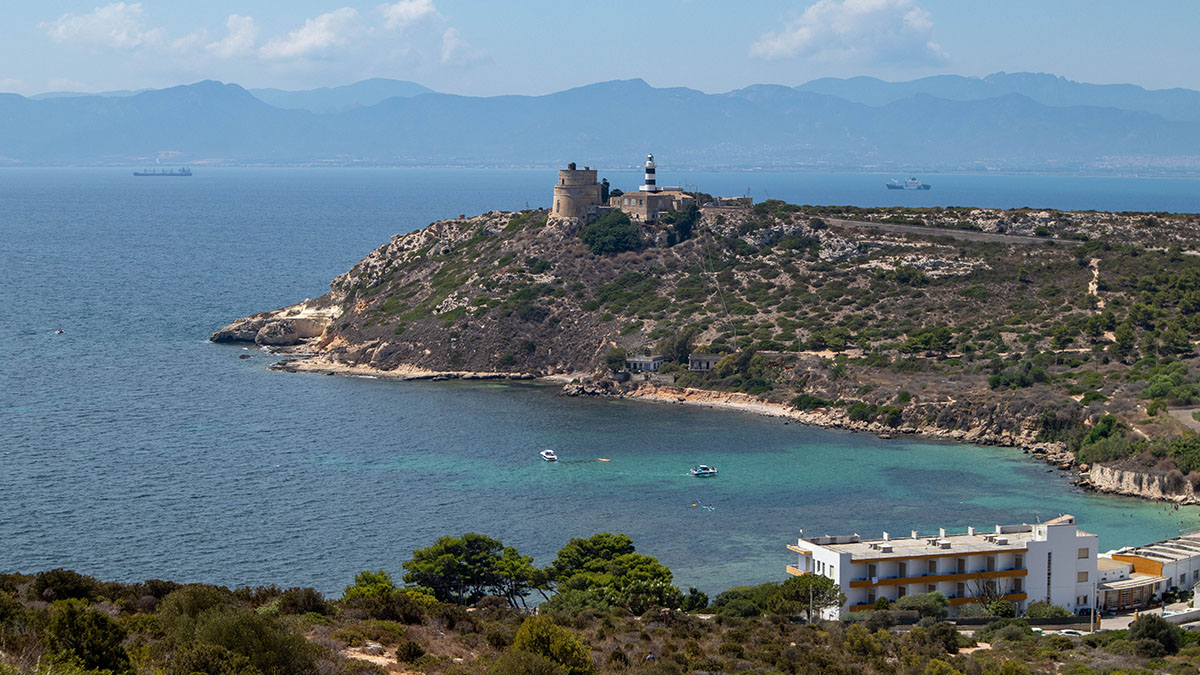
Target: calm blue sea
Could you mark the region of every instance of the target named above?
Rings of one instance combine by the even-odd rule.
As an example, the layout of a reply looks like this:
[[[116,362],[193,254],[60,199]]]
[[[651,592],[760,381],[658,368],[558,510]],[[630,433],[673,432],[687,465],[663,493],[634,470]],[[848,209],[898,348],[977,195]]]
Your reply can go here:
[[[784,547],[800,534],[951,529],[1072,514],[1108,548],[1150,541],[1200,523],[1197,511],[1074,492],[1067,478],[1010,450],[899,440],[807,428],[733,412],[621,401],[565,399],[550,386],[465,383],[400,383],[272,372],[265,352],[207,343],[209,333],[236,317],[317,296],[332,278],[393,235],[451,215],[549,204],[553,171],[418,170],[199,169],[188,179],[137,179],[123,169],[3,170],[0,177],[0,571],[36,571],[61,565],[109,579],[165,578],[230,584],[310,585],[335,594],[362,568],[400,569],[410,552],[442,535],[478,531],[500,538],[545,563],[569,537],[619,530],[675,570],[678,584],[712,590],[780,578],[791,556]],[[921,176],[935,187],[927,193],[888,192],[883,174],[689,173],[673,178],[663,170],[663,183],[686,183],[716,194],[743,194],[805,203],[874,204],[908,203],[1200,212],[1200,180],[977,176]],[[697,461],[719,466],[717,479],[696,480],[685,473]],[[609,173],[615,187],[636,185],[637,174]],[[535,453],[555,447],[563,461],[547,465]]]

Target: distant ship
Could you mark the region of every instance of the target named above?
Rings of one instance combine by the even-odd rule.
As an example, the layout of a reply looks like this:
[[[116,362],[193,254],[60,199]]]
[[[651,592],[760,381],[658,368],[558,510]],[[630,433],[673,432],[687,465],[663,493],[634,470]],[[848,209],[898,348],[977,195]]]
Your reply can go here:
[[[896,179],[893,179],[886,183],[886,187],[891,190],[930,190],[932,186],[920,182],[914,176],[906,181],[902,182]]]
[[[135,171],[133,176],[156,176],[169,177],[192,176],[191,170],[187,166],[179,169],[166,169]]]

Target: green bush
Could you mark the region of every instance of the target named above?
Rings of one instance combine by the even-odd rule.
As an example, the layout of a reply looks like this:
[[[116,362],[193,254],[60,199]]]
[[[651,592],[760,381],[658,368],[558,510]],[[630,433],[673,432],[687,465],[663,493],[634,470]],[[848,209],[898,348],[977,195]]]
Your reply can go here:
[[[589,675],[596,670],[590,654],[590,648],[583,639],[566,629],[541,616],[534,616],[525,619],[514,638],[512,648],[538,655],[565,668],[567,675]]]
[[[1151,614],[1143,614],[1129,626],[1128,639],[1136,643],[1141,640],[1151,640],[1161,645],[1166,654],[1175,654],[1179,649],[1182,641],[1181,630],[1176,626],[1168,622],[1160,616]]]
[[[946,616],[949,601],[944,594],[936,591],[928,593],[910,594],[898,599],[895,604],[898,610],[918,611],[922,617],[941,618]]]
[[[257,675],[262,672],[252,665],[248,657],[231,651],[222,646],[206,643],[199,643],[185,646],[177,650],[169,662],[168,675]]]
[[[30,594],[33,599],[42,600],[50,602],[61,600],[74,599],[90,600],[95,598],[99,587],[97,580],[67,569],[58,568],[37,574],[30,588]]]
[[[194,638],[197,619],[204,612],[217,608],[229,608],[236,605],[232,594],[228,589],[214,586],[196,584],[183,587],[167,595],[160,603],[158,613],[163,628],[167,635],[179,643],[191,642]]]
[[[490,675],[565,675],[567,669],[540,655],[517,649],[508,649],[500,656],[489,671]]]
[[[1072,616],[1071,612],[1059,606],[1043,601],[1034,601],[1029,603],[1025,613],[1026,618],[1062,618]]]
[[[426,651],[416,642],[412,640],[405,640],[398,644],[396,658],[399,663],[413,663],[426,654]]]
[[[120,673],[128,672],[131,668],[128,655],[122,645],[127,633],[118,623],[100,611],[90,608],[82,601],[73,599],[65,601],[55,607],[46,630],[46,643],[50,651],[69,661],[75,661],[85,668],[91,670],[104,670]]]
[[[815,408],[831,406],[831,402],[819,397],[807,394],[801,394],[792,398],[790,402],[791,407],[801,410],[810,410]]]
[[[196,620],[195,642],[218,645],[232,652],[247,657],[253,667],[264,673],[315,674],[315,647],[301,635],[291,633],[274,618],[257,612],[218,607],[203,612]]]
[[[279,611],[283,614],[301,614],[314,613],[322,615],[328,613],[328,607],[322,594],[314,588],[290,588],[284,591],[280,598],[279,605]]]
[[[624,251],[639,250],[643,245],[637,228],[625,213],[620,211],[613,211],[585,226],[580,230],[580,237],[593,253],[597,255],[610,255]]]

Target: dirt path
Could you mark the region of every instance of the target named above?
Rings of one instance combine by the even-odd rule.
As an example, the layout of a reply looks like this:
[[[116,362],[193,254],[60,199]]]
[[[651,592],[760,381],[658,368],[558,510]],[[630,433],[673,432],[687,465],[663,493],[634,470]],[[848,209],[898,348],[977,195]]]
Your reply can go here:
[[[1063,245],[1076,246],[1084,242],[1076,240],[1035,237],[1020,235],[1013,235],[966,230],[888,223],[869,222],[831,218],[823,219],[831,225],[878,230],[886,232],[938,236],[946,236],[961,240],[1017,244],[1046,244],[1052,242]]]
[[[1099,268],[1100,258],[1091,258],[1089,262],[1089,268],[1092,273],[1092,278],[1088,286],[1088,293],[1096,298],[1096,312],[1099,313],[1105,309],[1105,300],[1099,296],[1098,288],[1099,282]]]
[[[1200,407],[1187,407],[1185,408],[1176,408],[1168,409],[1168,414],[1173,418],[1185,425],[1188,428],[1200,432],[1200,422],[1192,417],[1193,412],[1200,411]]]

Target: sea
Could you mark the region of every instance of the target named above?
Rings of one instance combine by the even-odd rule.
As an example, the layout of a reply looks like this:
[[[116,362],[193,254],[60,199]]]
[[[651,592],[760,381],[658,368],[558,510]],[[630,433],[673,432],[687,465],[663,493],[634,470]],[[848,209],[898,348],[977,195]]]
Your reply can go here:
[[[1067,475],[1014,450],[824,430],[727,410],[643,402],[565,398],[554,385],[534,383],[409,382],[282,373],[267,369],[276,358],[253,347],[211,344],[207,336],[234,318],[319,296],[331,280],[390,237],[450,216],[549,205],[554,170],[197,168],[191,178],[136,178],[124,168],[0,169],[0,572],[69,568],[105,579],[132,581],[155,578],[229,585],[311,586],[337,596],[361,569],[384,569],[399,577],[412,551],[445,536],[480,531],[547,563],[570,538],[619,531],[674,570],[676,584],[710,592],[784,578],[788,544],[805,535],[858,533],[866,537],[1038,521],[1071,512],[1084,530],[1099,534],[1101,550],[1146,543],[1200,526],[1199,510],[1077,491]],[[1200,179],[922,174],[930,192],[886,191],[888,175],[769,172],[681,173],[661,179],[709,192],[811,204],[932,205],[1200,212]],[[637,186],[638,173],[603,172],[616,188]],[[720,476],[700,480],[687,473],[696,462],[716,465]],[[538,459],[543,447],[557,450],[557,464]]]

